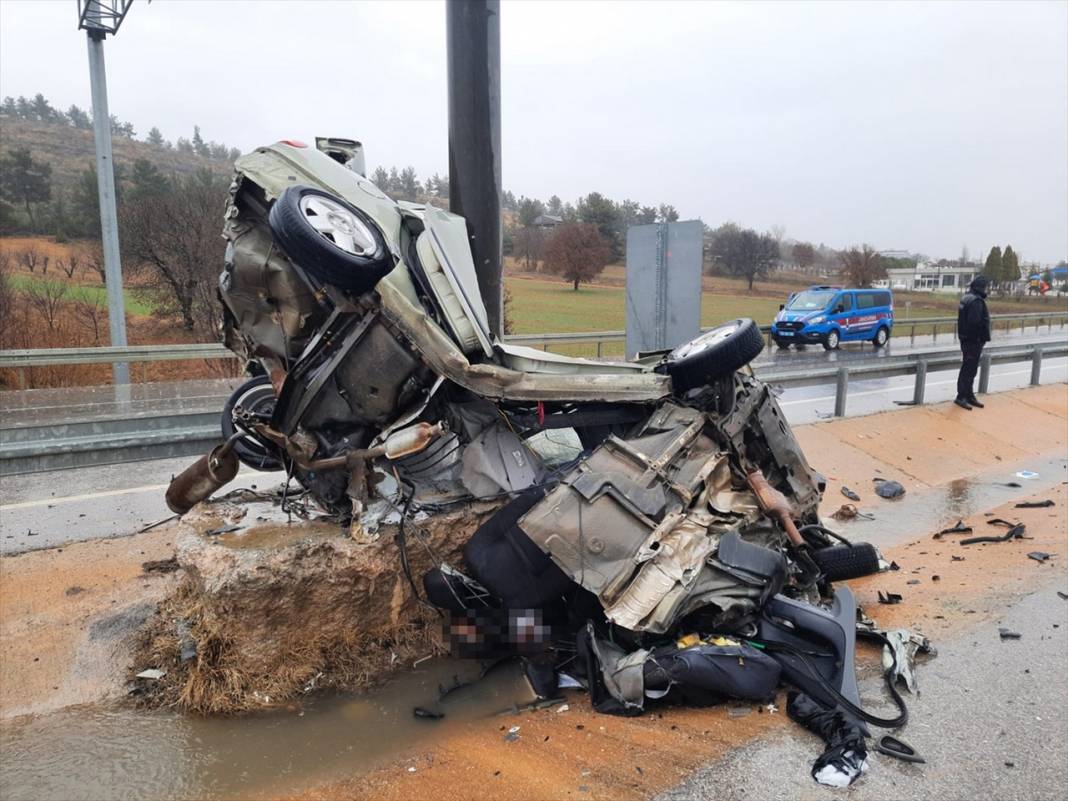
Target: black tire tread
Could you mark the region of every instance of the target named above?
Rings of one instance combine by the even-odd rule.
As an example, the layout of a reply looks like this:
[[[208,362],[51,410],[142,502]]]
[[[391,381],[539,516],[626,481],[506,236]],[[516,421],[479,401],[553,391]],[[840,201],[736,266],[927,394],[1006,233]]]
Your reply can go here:
[[[879,556],[874,546],[868,543],[856,543],[852,545],[840,545],[819,549],[812,551],[813,559],[829,581],[839,581],[857,578],[879,572]]]
[[[675,360],[670,353],[665,363],[665,370],[671,378],[674,391],[679,394],[710,383],[716,379],[733,373],[746,365],[764,350],[764,336],[753,320],[742,318],[723,325],[740,324],[738,330],[727,339],[704,350]],[[717,329],[713,329],[699,336],[710,335]]]
[[[265,448],[261,450],[251,446],[242,440],[238,440],[234,442],[233,451],[241,463],[255,470],[266,472],[272,472],[284,469],[284,464],[280,458]],[[238,431],[233,419],[232,413],[238,399],[250,390],[263,385],[270,385],[270,378],[264,374],[253,378],[243,384],[234,391],[225,403],[221,416],[221,432],[224,439],[228,439]]]

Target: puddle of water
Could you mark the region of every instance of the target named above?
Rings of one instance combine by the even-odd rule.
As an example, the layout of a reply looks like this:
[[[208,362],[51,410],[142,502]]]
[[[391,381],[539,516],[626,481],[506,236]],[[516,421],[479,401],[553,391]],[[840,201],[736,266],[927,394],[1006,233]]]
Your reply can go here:
[[[295,524],[267,523],[219,535],[214,540],[219,544],[230,548],[245,549],[267,549],[284,548],[302,540],[337,536],[340,527],[335,523],[311,521],[299,521]]]
[[[903,541],[919,538],[954,524],[957,520],[987,511],[1003,504],[1039,494],[1068,479],[1068,460],[1061,458],[1027,460],[1026,464],[993,469],[968,478],[957,479],[944,486],[920,491],[911,491],[898,501],[881,500],[872,492],[859,509],[875,516],[874,520],[857,519],[840,524],[841,534],[851,539],[870,542],[880,547],[889,547]],[[1021,468],[1037,471],[1036,479],[1021,479],[1014,474]],[[1004,486],[1014,482],[1020,484],[1020,488]]]
[[[478,678],[478,663],[440,659],[400,676],[382,689],[360,696],[322,696],[309,700],[300,711],[279,711],[232,719],[204,719],[123,709],[73,707],[48,715],[0,723],[0,798],[13,801],[96,801],[100,799],[222,799],[281,794],[365,773],[422,743],[436,740],[465,721],[488,717],[535,700],[517,663],[502,665],[478,682],[454,691],[439,702],[439,688]],[[443,720],[416,719],[411,711],[415,705],[446,713]]]

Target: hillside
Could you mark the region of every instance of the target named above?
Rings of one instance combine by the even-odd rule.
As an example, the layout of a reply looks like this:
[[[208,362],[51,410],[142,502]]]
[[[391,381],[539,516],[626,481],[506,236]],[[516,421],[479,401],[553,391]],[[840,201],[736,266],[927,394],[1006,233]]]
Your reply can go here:
[[[28,148],[35,159],[44,161],[52,166],[53,187],[65,192],[70,190],[83,171],[95,164],[95,152],[92,131],[77,129],[66,124],[36,122],[4,117],[0,122],[0,153],[15,148]],[[233,166],[227,161],[210,159],[191,153],[184,153],[121,137],[113,137],[113,150],[115,162],[129,172],[136,160],[142,158],[152,160],[163,173],[191,174],[204,167],[221,174],[228,174]]]

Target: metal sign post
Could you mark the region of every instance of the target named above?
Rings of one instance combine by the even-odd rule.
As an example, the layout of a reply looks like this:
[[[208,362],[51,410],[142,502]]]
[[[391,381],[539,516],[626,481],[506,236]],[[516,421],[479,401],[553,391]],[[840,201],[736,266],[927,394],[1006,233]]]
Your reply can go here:
[[[87,36],[97,174],[106,287],[107,291],[110,346],[123,347],[127,346],[124,300],[118,232],[110,118],[108,107],[103,41],[107,33],[116,34],[133,0],[79,0],[79,28],[86,30]],[[129,367],[127,363],[115,363],[113,367],[113,380],[116,385],[129,384]]]

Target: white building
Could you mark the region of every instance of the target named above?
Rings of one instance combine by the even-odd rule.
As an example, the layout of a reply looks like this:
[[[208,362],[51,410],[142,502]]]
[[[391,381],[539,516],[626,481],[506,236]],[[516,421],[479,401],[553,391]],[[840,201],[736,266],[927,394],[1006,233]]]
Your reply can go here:
[[[888,287],[892,289],[906,290],[951,292],[960,293],[965,291],[977,273],[975,267],[941,266],[928,262],[918,262],[912,267],[896,267],[887,269],[887,278],[873,282],[874,286]]]

